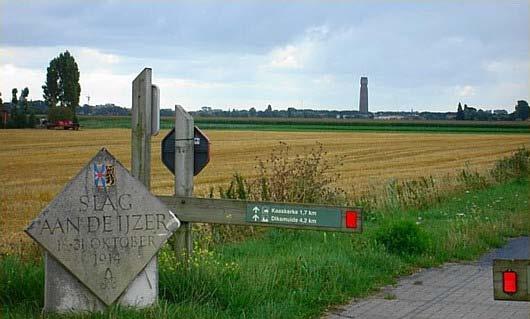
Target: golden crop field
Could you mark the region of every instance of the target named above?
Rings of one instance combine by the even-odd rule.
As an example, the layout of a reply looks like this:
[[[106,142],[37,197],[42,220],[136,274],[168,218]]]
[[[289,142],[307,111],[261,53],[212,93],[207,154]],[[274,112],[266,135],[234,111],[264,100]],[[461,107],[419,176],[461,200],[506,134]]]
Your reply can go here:
[[[523,146],[530,149],[530,139],[528,135],[501,134],[453,134],[326,132],[274,132],[252,131],[206,131],[212,142],[210,164],[195,179],[195,196],[207,195],[210,188],[225,184],[236,171],[249,178],[256,175],[255,167],[258,158],[267,159],[272,149],[282,141],[291,146],[293,153],[303,154],[320,142],[328,153],[329,160],[340,161],[341,179],[337,183],[348,192],[361,193],[370,189],[371,185],[383,183],[391,178],[411,178],[430,175],[441,176],[455,173],[467,165],[476,170],[484,170],[490,167],[495,160]],[[130,129],[100,129],[75,131],[23,130],[0,130],[0,178],[2,185],[0,189],[0,248],[9,244],[28,240],[21,230],[39,212],[89,160],[101,147],[105,147],[128,168],[130,168]],[[160,159],[160,141],[168,132],[163,130],[153,141],[152,191],[157,194],[172,194],[173,188],[172,175],[163,165]]]

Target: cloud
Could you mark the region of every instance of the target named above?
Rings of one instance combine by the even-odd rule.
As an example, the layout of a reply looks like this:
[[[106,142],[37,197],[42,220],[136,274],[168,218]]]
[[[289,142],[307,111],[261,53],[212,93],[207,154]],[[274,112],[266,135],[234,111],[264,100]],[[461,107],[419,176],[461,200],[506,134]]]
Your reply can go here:
[[[286,47],[274,49],[271,53],[271,57],[270,66],[275,68],[298,69],[303,68],[303,61],[305,53],[304,53],[302,48],[291,45],[287,45]]]
[[[335,81],[335,77],[333,75],[329,74],[325,74],[325,75],[320,76],[312,80],[314,84],[323,84],[327,85],[331,84]]]
[[[484,70],[490,73],[495,76],[506,78],[521,77],[528,77],[528,73],[530,68],[530,62],[527,60],[513,58],[511,59],[504,58],[502,59],[490,60],[483,63],[482,66]]]
[[[111,103],[130,106],[130,84],[135,75],[145,67],[152,67],[155,83],[160,85],[162,105],[169,106],[178,103],[196,108],[206,105],[220,107],[272,105],[278,107],[299,106],[302,99],[305,106],[356,109],[358,101],[358,85],[360,76],[369,76],[370,109],[421,108],[435,110],[453,109],[456,99],[465,97],[470,105],[512,105],[514,100],[528,98],[528,6],[526,2],[504,4],[488,1],[458,3],[433,1],[427,3],[382,1],[318,2],[220,2],[208,1],[150,2],[98,1],[89,3],[65,0],[42,2],[0,1],[0,22],[2,30],[11,30],[0,37],[0,89],[4,92],[14,86],[20,87],[29,86],[32,98],[40,98],[46,67],[51,59],[68,48],[80,66],[83,96],[91,95],[91,103]],[[144,23],[137,24],[137,16],[142,16]]]
[[[158,78],[156,81],[159,86],[168,88],[169,89],[209,89],[216,88],[227,87],[228,85],[220,83],[208,82],[198,81],[189,79],[175,78]]]
[[[104,53],[99,50],[92,48],[87,48],[83,47],[75,50],[76,55],[76,59],[81,62],[85,62],[107,67],[110,65],[121,63],[120,62],[122,58],[117,55],[108,53]]]
[[[91,105],[111,103],[130,108],[131,106],[131,84],[136,75],[134,74],[117,74],[100,69],[88,70],[80,74],[80,84],[82,89],[80,101],[80,105],[87,102],[87,96],[90,96],[90,103]]]
[[[470,85],[466,85],[464,86],[459,86],[455,88],[455,89],[457,96],[462,97],[470,97],[475,95],[476,93],[476,88]]]
[[[0,64],[0,91],[2,94],[2,98],[5,103],[11,100],[11,90],[16,87],[20,93],[23,88],[28,87],[29,91],[29,99],[42,99],[42,90],[41,86],[44,84],[45,76],[40,70],[18,67],[12,64]]]

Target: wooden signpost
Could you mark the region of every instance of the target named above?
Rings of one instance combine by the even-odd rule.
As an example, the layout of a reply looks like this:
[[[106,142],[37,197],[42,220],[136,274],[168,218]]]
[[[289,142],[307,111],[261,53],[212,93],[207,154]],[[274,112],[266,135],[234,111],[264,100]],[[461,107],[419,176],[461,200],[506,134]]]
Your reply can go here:
[[[353,207],[329,206],[307,204],[260,202],[255,202],[238,200],[169,196],[156,196],[176,213],[179,219],[186,222],[224,224],[304,229],[321,230],[345,232],[362,232],[362,226],[361,209]]]
[[[151,166],[151,137],[159,132],[159,89],[152,84],[152,70],[145,68],[133,82],[132,99],[131,174],[105,148],[101,149],[65,188],[41,213],[27,228],[26,232],[46,249],[45,311],[54,312],[102,311],[108,306],[115,304],[140,308],[155,304],[158,297],[158,277],[156,253],[173,232],[177,254],[191,255],[193,248],[191,223],[211,223],[349,232],[362,232],[361,208],[291,203],[259,202],[221,199],[192,198],[194,172],[198,173],[209,161],[209,142],[205,134],[196,129],[192,117],[180,106],[176,106],[175,129],[163,140],[162,152],[174,154],[172,166],[175,177],[175,196],[154,196],[149,193]]]

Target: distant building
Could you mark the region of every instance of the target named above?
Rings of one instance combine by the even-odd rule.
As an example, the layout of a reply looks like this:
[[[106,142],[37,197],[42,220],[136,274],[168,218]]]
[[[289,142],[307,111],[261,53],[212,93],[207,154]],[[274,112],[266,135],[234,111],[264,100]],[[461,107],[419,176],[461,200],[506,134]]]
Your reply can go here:
[[[405,116],[401,115],[385,115],[381,116],[375,116],[374,119],[379,120],[402,120],[406,118]]]
[[[10,109],[8,105],[4,105],[0,104],[0,125],[4,128],[6,128],[9,117],[9,113]],[[1,102],[1,98],[0,100]]]
[[[367,86],[368,82],[368,78],[366,77],[361,77],[360,83],[361,85],[360,89],[359,108],[359,112],[365,114],[369,112],[368,107],[368,90]]]
[[[498,110],[494,110],[493,113],[493,114],[498,115],[508,115],[508,111],[503,109],[496,109]]]

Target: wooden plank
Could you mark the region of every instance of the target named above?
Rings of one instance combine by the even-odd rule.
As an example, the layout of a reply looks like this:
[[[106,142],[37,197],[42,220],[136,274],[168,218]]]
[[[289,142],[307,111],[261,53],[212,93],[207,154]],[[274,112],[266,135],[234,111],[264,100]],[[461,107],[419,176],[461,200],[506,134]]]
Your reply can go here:
[[[181,221],[189,222],[238,225],[274,227],[300,229],[305,229],[348,232],[362,232],[362,215],[361,208],[355,207],[347,207],[323,205],[283,203],[245,201],[237,200],[197,198],[192,197],[166,196],[156,196],[163,202],[174,212]],[[247,211],[249,206],[264,206],[268,205],[273,206],[299,207],[301,209],[315,210],[322,209],[336,209],[340,210],[340,215],[341,223],[339,227],[325,227],[310,225],[252,222],[247,219]],[[357,228],[346,228],[346,211],[353,211],[357,212]]]
[[[526,301],[530,301],[530,280],[529,276],[530,266],[530,260],[500,259],[495,259],[493,262],[493,277],[494,299],[497,300]],[[517,274],[517,292],[512,294],[505,293],[503,289],[503,271],[515,271]]]
[[[175,196],[182,196],[191,197],[193,192],[193,167],[194,145],[193,141],[194,133],[194,119],[180,105],[176,105],[175,108]],[[193,250],[192,225],[190,222],[183,221],[179,230],[175,231],[175,249],[178,257],[183,254],[190,256]]]

